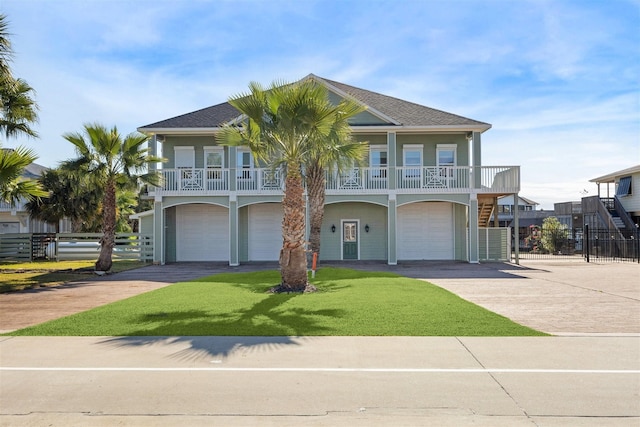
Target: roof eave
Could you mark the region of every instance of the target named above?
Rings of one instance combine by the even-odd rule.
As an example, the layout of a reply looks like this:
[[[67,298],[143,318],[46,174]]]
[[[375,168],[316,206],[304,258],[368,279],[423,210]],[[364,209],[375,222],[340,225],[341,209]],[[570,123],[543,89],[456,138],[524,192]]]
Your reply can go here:
[[[143,127],[136,130],[142,133],[154,135],[159,135],[157,134],[166,135],[211,135],[215,133],[221,129],[220,127],[206,127],[188,128],[184,127],[178,128],[164,128],[160,127],[156,128],[147,128]]]
[[[610,183],[615,182],[615,179],[619,177],[633,174],[640,173],[640,165],[636,165],[626,169],[621,170],[589,180],[589,182],[598,183]]]
[[[467,125],[463,126],[457,125],[445,125],[423,126],[405,126],[401,125],[397,126],[389,125],[357,125],[351,126],[352,130],[357,131],[380,131],[380,130],[397,132],[398,131],[421,132],[421,131],[428,132],[435,132],[439,131],[448,132],[478,132],[482,133],[490,129],[492,125],[486,124],[479,124],[477,125]]]

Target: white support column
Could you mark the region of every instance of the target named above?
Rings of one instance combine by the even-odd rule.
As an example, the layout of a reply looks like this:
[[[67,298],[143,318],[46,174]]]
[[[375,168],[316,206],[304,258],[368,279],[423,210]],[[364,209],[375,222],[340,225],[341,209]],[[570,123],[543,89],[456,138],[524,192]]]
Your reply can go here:
[[[239,249],[238,214],[238,205],[236,193],[234,192],[229,195],[229,231],[230,235],[229,244],[229,266],[239,266]]]
[[[478,205],[477,194],[474,192],[470,194],[469,213],[469,263],[479,263],[479,257],[478,214]]]
[[[388,202],[388,233],[388,265],[397,265],[397,207],[396,194],[390,192]]]
[[[153,264],[165,264],[164,253],[164,241],[165,237],[164,220],[164,211],[162,208],[162,196],[156,196],[154,200],[154,209],[153,240],[154,244],[153,255]]]

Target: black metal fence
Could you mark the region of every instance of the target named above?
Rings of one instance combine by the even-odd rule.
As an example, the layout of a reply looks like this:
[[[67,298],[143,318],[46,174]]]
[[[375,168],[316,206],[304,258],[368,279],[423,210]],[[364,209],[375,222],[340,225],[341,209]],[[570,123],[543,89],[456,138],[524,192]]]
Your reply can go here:
[[[544,231],[541,227],[535,226],[527,228],[521,228],[519,234],[519,258],[524,259],[547,259],[574,258],[583,257],[586,262],[596,261],[603,262],[640,262],[640,234],[638,230],[630,231],[621,231],[617,229],[596,229],[585,225],[584,229],[580,228],[565,231],[554,238],[551,244],[543,238]]]
[[[584,231],[584,257],[587,262],[594,261],[619,262],[636,262],[640,263],[640,231],[637,229],[633,231],[620,231],[616,229],[598,229],[592,228],[586,225]]]

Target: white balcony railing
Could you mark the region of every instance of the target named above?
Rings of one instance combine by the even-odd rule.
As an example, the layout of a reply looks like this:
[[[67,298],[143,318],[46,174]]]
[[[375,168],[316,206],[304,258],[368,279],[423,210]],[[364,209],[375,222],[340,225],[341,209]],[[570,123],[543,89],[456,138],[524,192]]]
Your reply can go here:
[[[515,166],[498,167],[494,166],[478,167],[458,166],[460,167],[395,167],[395,182],[390,182],[389,169],[384,167],[355,168],[342,172],[328,172],[326,176],[326,189],[328,194],[366,194],[385,193],[391,188],[400,193],[464,193],[473,190],[479,193],[514,193],[519,191],[520,187],[519,167]],[[250,194],[281,194],[284,188],[284,175],[282,171],[263,168],[254,168],[237,170],[234,177],[228,169],[195,169],[162,169],[163,183],[160,187],[152,188],[151,192],[159,195],[196,194],[227,194],[231,187],[230,178],[235,179],[236,192]]]
[[[27,203],[27,199],[21,198],[20,200],[14,203],[12,203],[0,200],[0,212],[25,211],[25,204]]]

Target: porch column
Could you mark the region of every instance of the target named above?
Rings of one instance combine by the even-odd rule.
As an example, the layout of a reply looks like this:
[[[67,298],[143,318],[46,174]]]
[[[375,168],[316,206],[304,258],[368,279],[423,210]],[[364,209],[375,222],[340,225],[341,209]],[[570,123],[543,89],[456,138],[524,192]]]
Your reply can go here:
[[[514,254],[515,258],[514,260],[516,264],[519,264],[519,196],[517,192],[513,196],[514,200],[513,211],[513,219],[514,237],[515,235],[514,244]]]
[[[395,192],[389,194],[388,203],[388,209],[387,213],[388,219],[388,265],[397,265],[397,241],[396,237],[397,217],[397,203],[396,196]]]
[[[478,202],[476,193],[470,193],[469,214],[469,263],[479,263],[479,253],[478,220]]]
[[[154,200],[153,231],[153,264],[165,264],[164,253],[164,212],[162,208],[162,196],[156,196]]]
[[[396,168],[397,164],[396,159],[396,132],[387,132],[387,152],[388,182],[388,190],[395,190],[397,187],[396,178]]]
[[[237,176],[236,170],[237,166],[237,147],[231,145],[228,150],[229,156],[229,191],[237,191],[237,186],[236,184]]]
[[[237,196],[234,191],[229,197],[229,230],[230,234],[229,247],[229,266],[239,266],[239,246],[238,241],[239,237],[238,228],[238,207]],[[235,177],[232,181],[235,182]]]
[[[473,174],[474,180],[472,188],[479,189],[481,186],[481,179],[480,166],[482,165],[481,160],[481,132],[472,132],[472,164],[474,173]]]

